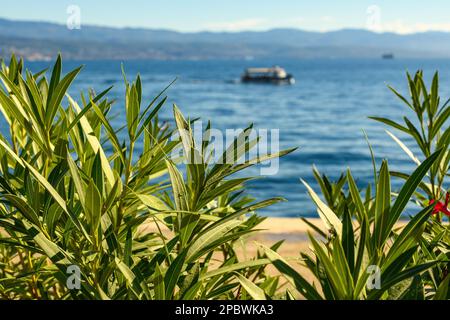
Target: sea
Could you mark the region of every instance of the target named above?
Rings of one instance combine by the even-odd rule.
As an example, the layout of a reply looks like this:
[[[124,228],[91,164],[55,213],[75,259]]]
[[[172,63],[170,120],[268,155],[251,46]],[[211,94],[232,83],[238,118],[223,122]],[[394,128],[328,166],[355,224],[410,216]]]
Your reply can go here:
[[[123,67],[129,80],[139,73],[143,84],[143,105],[147,103],[173,80],[177,79],[167,92],[168,100],[160,115],[161,120],[172,121],[172,104],[176,104],[186,117],[197,118],[205,124],[210,119],[213,127],[221,130],[246,128],[252,122],[256,129],[279,130],[279,148],[299,147],[296,151],[280,159],[277,174],[261,176],[260,167],[246,171],[245,175],[260,177],[247,183],[247,194],[258,200],[280,196],[288,200],[259,211],[263,216],[288,217],[310,217],[318,215],[300,179],[306,180],[318,193],[319,189],[312,173],[313,166],[334,181],[350,167],[359,186],[364,187],[373,180],[372,161],[365,133],[374,151],[377,165],[381,164],[382,159],[387,159],[391,169],[397,171],[412,172],[416,166],[388,135],[385,126],[368,118],[372,116],[386,117],[399,121],[405,116],[414,117],[411,111],[387,88],[388,84],[408,97],[406,72],[414,73],[423,69],[426,82],[430,84],[434,71],[439,71],[441,101],[445,102],[450,95],[450,60],[416,59],[312,59],[282,60],[274,58],[261,60],[248,59],[227,61],[219,60],[195,61],[123,61]],[[109,97],[117,100],[111,110],[114,125],[117,129],[125,123],[124,102],[124,87],[120,61],[63,61],[63,71],[67,72],[81,64],[85,66],[69,90],[73,97],[79,97],[80,92],[93,88],[97,93],[112,85]],[[239,80],[242,73],[247,67],[269,67],[278,64],[297,79],[294,85],[243,84]],[[26,66],[34,72],[51,66],[51,62],[27,62]],[[404,135],[392,131],[415,151],[414,143]],[[402,182],[393,179],[393,189],[399,188]],[[0,132],[5,133],[4,121]]]

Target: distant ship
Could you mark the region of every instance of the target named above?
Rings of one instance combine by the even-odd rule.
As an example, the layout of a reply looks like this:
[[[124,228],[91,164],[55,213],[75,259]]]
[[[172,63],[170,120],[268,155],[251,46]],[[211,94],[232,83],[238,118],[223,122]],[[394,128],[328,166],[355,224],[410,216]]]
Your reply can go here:
[[[385,60],[394,59],[394,54],[392,53],[386,53],[382,55],[382,59],[387,59]]]
[[[278,66],[275,66],[270,68],[250,68],[246,69],[244,73],[241,77],[241,81],[244,83],[262,83],[283,84],[294,84],[295,82],[293,75],[289,74],[282,68]]]

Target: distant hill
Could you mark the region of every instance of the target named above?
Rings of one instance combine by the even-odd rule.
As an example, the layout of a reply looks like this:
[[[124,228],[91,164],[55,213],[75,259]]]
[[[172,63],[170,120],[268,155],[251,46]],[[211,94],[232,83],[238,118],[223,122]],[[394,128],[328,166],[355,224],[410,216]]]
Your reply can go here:
[[[392,33],[376,33],[365,30],[349,29],[322,33],[290,29],[276,29],[259,32],[206,32],[184,33],[175,31],[137,28],[118,28],[83,25],[80,30],[68,30],[65,25],[45,22],[15,21],[0,18],[0,55],[7,56],[13,51],[29,59],[40,60],[50,59],[60,50],[66,59],[229,59],[280,57],[287,58],[301,58],[380,57],[383,53],[391,52],[400,57],[413,57],[450,58],[450,33],[440,32],[431,32],[403,35]]]

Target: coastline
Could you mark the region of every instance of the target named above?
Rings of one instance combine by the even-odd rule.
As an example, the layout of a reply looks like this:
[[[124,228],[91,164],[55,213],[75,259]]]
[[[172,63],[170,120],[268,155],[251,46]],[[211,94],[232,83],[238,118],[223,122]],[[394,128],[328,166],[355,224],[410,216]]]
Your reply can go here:
[[[308,281],[312,283],[315,279],[308,269],[300,265],[301,253],[311,254],[308,232],[317,237],[321,237],[299,217],[267,217],[264,221],[257,226],[258,232],[242,238],[241,244],[237,243],[235,248],[238,255],[242,260],[247,260],[255,257],[258,249],[257,243],[269,247],[282,240],[285,240],[276,252],[287,260],[294,269],[300,273]],[[321,219],[317,218],[307,218],[308,221],[325,231],[325,228]],[[157,232],[157,228],[151,223],[139,230],[142,232]],[[268,272],[275,275],[280,273],[272,266],[268,266]],[[400,220],[396,225],[399,229],[406,224],[409,220]],[[168,229],[162,228],[162,233],[171,233]]]
[[[299,252],[309,251],[309,246],[308,231],[314,236],[319,237],[317,233],[299,217],[268,217],[255,228],[259,231],[242,238],[245,247],[244,251],[256,251],[255,242],[261,243],[266,246],[270,246],[279,241],[284,240],[283,244],[278,251],[283,257],[294,258],[299,258]],[[309,222],[315,225],[326,233],[325,227],[320,218],[306,218]],[[142,232],[158,232],[157,228],[151,223],[145,225],[139,230]],[[399,220],[396,225],[397,229],[403,227],[409,220]],[[160,226],[163,233],[171,233],[168,229],[161,225]]]

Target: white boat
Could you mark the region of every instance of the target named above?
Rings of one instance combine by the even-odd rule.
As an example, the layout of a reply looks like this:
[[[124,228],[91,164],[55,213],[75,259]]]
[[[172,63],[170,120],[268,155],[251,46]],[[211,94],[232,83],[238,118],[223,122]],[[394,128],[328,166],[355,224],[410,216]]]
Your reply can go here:
[[[295,82],[293,75],[289,74],[282,68],[278,66],[275,66],[270,68],[250,68],[246,69],[244,73],[241,77],[241,81],[245,83],[263,83],[284,84],[294,84]]]

